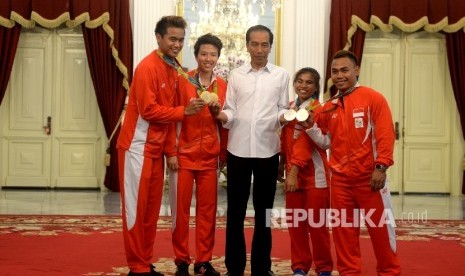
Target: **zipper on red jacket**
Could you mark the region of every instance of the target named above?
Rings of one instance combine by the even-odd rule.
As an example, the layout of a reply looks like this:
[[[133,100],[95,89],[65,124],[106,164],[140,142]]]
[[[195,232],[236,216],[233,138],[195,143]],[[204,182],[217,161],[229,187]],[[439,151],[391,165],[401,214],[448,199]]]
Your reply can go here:
[[[342,123],[344,132],[346,139],[346,147],[345,145],[347,165],[349,172],[351,172],[350,163],[351,163],[350,156],[350,151],[351,147],[350,142],[350,134],[348,129],[347,118],[343,115],[345,115],[345,112],[344,112],[347,105],[347,103],[346,101],[346,105],[344,105],[339,108],[342,108],[342,113],[340,117],[342,117]],[[348,174],[347,177],[350,177]],[[343,158],[342,161],[344,158],[343,156]]]

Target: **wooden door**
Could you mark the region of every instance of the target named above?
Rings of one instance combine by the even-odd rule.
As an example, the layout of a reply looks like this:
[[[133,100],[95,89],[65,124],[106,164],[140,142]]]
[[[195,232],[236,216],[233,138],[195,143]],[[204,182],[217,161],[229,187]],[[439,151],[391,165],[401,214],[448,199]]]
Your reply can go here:
[[[406,53],[405,57],[404,128],[404,188],[405,192],[450,193],[451,143],[451,106],[455,104],[453,100],[453,95],[450,85],[450,80],[447,61],[445,42],[443,35],[423,32],[407,35],[405,41]]]
[[[43,187],[50,186],[51,180],[51,140],[43,128],[47,122],[47,118],[51,116],[52,80],[53,56],[53,37],[49,31],[38,29],[33,32],[25,32],[21,34],[9,83],[5,96],[1,106],[2,112],[2,165],[3,171],[2,186],[22,186]]]
[[[1,185],[11,187],[35,187],[100,188],[104,172],[103,162],[105,135],[90,76],[82,33],[78,30],[63,29],[51,30],[37,28],[21,32],[20,39],[7,93],[0,109],[2,125],[2,158]]]

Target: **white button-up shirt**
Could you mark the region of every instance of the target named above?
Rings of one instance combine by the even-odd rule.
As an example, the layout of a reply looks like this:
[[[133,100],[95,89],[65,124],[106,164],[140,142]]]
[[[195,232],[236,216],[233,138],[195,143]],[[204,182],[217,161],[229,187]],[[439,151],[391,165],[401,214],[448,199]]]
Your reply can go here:
[[[288,92],[289,80],[289,74],[282,68],[272,64],[268,63],[265,67],[258,70],[252,69],[251,64],[246,64],[232,71],[228,79],[228,84],[225,105],[223,111],[229,119],[224,123],[224,127],[229,129],[228,145],[227,150],[235,156],[244,157],[269,158],[280,151],[280,139],[279,135],[280,125],[279,120],[280,116],[286,112],[289,104],[289,96]]]

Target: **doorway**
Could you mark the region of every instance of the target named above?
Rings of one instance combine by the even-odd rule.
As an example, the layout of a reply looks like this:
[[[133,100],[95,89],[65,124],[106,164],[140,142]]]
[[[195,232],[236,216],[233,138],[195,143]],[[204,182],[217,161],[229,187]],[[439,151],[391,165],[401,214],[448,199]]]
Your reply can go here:
[[[384,94],[390,106],[396,131],[396,138],[394,154],[394,166],[389,169],[388,174],[391,191],[395,193],[430,193],[447,194],[451,193],[451,183],[457,180],[461,168],[455,166],[457,157],[456,149],[453,144],[462,143],[461,134],[457,131],[458,121],[458,113],[452,91],[447,60],[447,56],[444,35],[437,33],[418,32],[409,34],[396,30],[391,33],[384,33],[378,29],[366,35],[359,82],[363,85],[370,86]]]
[[[80,27],[74,29],[60,28],[52,30],[37,27],[33,29],[23,29],[20,38],[8,87],[0,109],[2,126],[0,131],[2,159],[0,178],[2,187],[82,188],[101,188],[105,171],[103,160],[106,138],[88,66],[84,41]]]

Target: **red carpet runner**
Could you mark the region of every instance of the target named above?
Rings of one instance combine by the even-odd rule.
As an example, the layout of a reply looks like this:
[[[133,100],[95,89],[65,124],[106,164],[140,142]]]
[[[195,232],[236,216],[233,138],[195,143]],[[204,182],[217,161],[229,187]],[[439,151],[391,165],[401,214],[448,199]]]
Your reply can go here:
[[[126,275],[127,271],[124,255],[121,230],[121,218],[114,216],[0,216],[0,276],[19,275],[49,276],[88,275]],[[398,222],[397,232],[398,238],[398,251],[401,262],[403,275],[425,275],[430,276],[465,275],[465,221],[429,221],[427,222]],[[173,253],[171,245],[170,226],[170,219],[161,219],[159,225],[159,231],[156,241],[155,256],[159,259],[156,263],[157,269],[168,275],[174,275]],[[277,275],[291,275],[290,264],[289,236],[286,230],[273,229],[273,269]],[[362,231],[361,245],[362,247],[364,275],[370,276],[375,275],[375,260],[369,239],[366,231]],[[215,268],[224,273],[224,220],[219,218],[213,264]],[[246,228],[247,244],[249,251],[252,232],[252,228]],[[191,250],[195,246],[191,243]],[[249,226],[252,222],[246,221]]]

